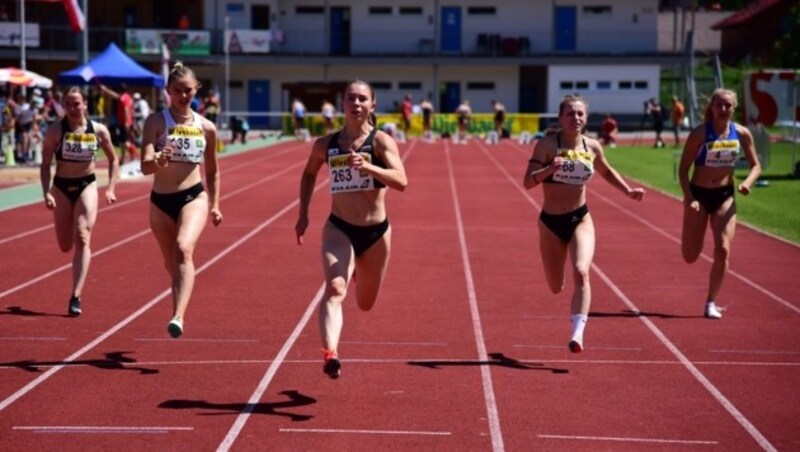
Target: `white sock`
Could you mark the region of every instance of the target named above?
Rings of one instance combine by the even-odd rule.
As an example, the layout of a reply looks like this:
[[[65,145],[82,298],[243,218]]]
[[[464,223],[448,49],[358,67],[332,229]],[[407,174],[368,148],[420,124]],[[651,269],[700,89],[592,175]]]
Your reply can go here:
[[[572,330],[572,336],[583,336],[584,331],[586,324],[588,320],[588,316],[583,314],[574,314],[571,316]]]

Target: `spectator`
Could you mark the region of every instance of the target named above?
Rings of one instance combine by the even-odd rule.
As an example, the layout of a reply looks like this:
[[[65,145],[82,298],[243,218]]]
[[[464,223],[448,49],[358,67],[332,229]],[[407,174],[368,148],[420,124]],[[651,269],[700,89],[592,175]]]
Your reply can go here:
[[[46,97],[44,107],[45,117],[48,124],[57,121],[65,115],[65,110],[61,103],[62,93],[59,91],[54,92],[48,89],[46,93]]]
[[[676,148],[680,146],[680,130],[684,120],[685,114],[685,108],[684,106],[677,96],[673,96],[672,99],[673,101],[671,109],[671,121],[674,133],[675,143]]]
[[[292,105],[292,115],[294,123],[294,131],[295,137],[299,140],[304,140],[304,137],[302,135],[302,130],[305,129],[305,123],[306,107],[299,99],[295,98]]]
[[[331,103],[329,101],[325,100],[322,105],[321,112],[323,118],[325,130],[325,134],[329,134],[333,133],[334,127],[335,106]]]
[[[466,143],[468,136],[468,129],[472,111],[468,100],[463,100],[457,108],[455,112],[457,116],[458,126],[458,131],[456,137],[455,143]]]
[[[496,100],[492,100],[491,102],[494,115],[494,124],[495,130],[499,139],[504,136],[503,129],[505,118],[506,113],[504,105]]]
[[[651,98],[649,102],[647,112],[652,122],[652,126],[655,133],[655,140],[654,147],[656,148],[665,147],[665,143],[661,135],[664,127],[664,119],[662,107],[660,103],[655,98]]]
[[[108,88],[106,85],[99,84],[101,91],[116,100],[116,128],[117,142],[121,149],[120,164],[124,164],[126,151],[130,154],[132,161],[138,158],[138,151],[131,141],[131,130],[133,126],[133,98],[129,93],[126,83],[121,83],[119,93]]]
[[[611,113],[607,113],[601,124],[601,129],[599,137],[603,146],[607,145],[612,148],[617,147],[618,126],[617,122]]]
[[[183,14],[180,18],[178,24],[178,28],[182,30],[186,30],[190,29],[191,26],[190,21],[187,15]]]
[[[420,103],[420,108],[422,112],[423,118],[423,139],[426,141],[433,141],[433,136],[431,130],[431,124],[432,116],[434,109],[433,105],[427,98]]]
[[[214,89],[209,89],[209,90],[203,101],[203,108],[205,117],[210,121],[216,125],[217,119],[219,113],[220,107],[220,101],[218,96]]]
[[[411,120],[413,112],[412,98],[410,94],[406,94],[402,103],[401,110],[403,131],[407,136],[410,130],[411,124]]]
[[[150,107],[147,101],[138,92],[133,95],[134,102],[133,107],[133,115],[132,138],[133,142],[138,146],[141,147],[142,143],[142,134],[145,120],[149,115],[151,111]]]
[[[17,161],[26,162],[30,146],[30,133],[33,126],[35,111],[30,102],[26,101],[25,97],[21,91],[17,91],[14,96],[14,100],[12,106],[13,108],[15,128],[15,156]]]

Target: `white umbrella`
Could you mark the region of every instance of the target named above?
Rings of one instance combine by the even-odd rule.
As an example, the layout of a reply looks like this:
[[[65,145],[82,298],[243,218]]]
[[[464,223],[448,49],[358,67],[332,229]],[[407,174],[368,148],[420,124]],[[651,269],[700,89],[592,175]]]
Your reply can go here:
[[[53,84],[52,80],[34,72],[13,67],[8,67],[4,68],[0,68],[0,83],[9,83],[29,87],[37,87],[45,89],[51,88]]]

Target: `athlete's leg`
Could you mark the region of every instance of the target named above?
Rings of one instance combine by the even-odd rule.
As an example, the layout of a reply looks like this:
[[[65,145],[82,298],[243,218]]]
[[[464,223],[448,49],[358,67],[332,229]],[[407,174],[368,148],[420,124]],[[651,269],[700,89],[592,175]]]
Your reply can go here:
[[[565,264],[568,250],[568,246],[552,231],[540,220],[538,221],[539,233],[539,247],[545,275],[548,286],[553,293],[559,293],[563,290],[565,281]]]
[[[684,210],[681,246],[683,259],[688,263],[692,263],[696,261],[703,249],[706,225],[709,216],[701,204],[699,211],[692,210],[689,206],[684,203]]]
[[[81,296],[83,286],[85,282],[91,260],[91,253],[90,244],[92,231],[97,218],[98,202],[98,195],[97,182],[93,182],[84,188],[79,198],[74,205],[74,253],[72,265],[73,279],[73,295],[79,297]]]
[[[391,226],[379,241],[374,244],[367,250],[355,259],[355,271],[358,276],[356,287],[357,302],[360,309],[367,311],[373,307],[381,287],[388,264],[390,254],[391,232]]]
[[[203,191],[192,201],[184,206],[180,213],[177,224],[177,233],[173,255],[175,272],[173,276],[173,286],[174,316],[182,321],[193,289],[195,278],[195,268],[193,260],[193,254],[200,236],[205,226],[208,216],[208,195]]]
[[[590,214],[586,214],[577,227],[569,245],[573,269],[574,290],[571,304],[572,314],[580,314],[588,316],[590,309],[591,302],[590,271],[595,249],[595,231],[592,219]]]
[[[354,258],[351,243],[345,234],[329,222],[325,223],[322,235],[322,261],[325,280],[325,291],[319,309],[319,325],[324,349],[336,352],[337,350],[343,324],[342,304],[346,295],[348,284],[354,268]]]
[[[75,238],[75,232],[74,228],[75,224],[74,207],[70,200],[60,189],[53,187],[50,191],[54,198],[56,204],[53,210],[54,226],[57,242],[60,250],[65,253],[71,251],[74,244]]]
[[[726,272],[729,266],[729,258],[732,242],[735,234],[736,220],[736,206],[733,197],[729,197],[723,204],[715,214],[711,215],[710,223],[714,240],[714,254],[713,261],[709,277],[709,285],[707,301],[715,301],[721,287]]]

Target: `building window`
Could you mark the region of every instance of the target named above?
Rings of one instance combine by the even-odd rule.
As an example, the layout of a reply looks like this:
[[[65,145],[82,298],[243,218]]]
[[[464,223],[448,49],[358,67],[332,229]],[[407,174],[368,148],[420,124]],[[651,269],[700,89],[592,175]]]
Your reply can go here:
[[[611,14],[612,10],[611,6],[583,6],[581,11],[585,14]]]
[[[403,6],[399,7],[399,14],[402,15],[422,15],[423,13],[423,8],[421,7],[401,7]]]
[[[495,90],[495,82],[468,82],[466,86],[468,90]]]
[[[391,82],[383,81],[378,81],[376,82],[370,82],[370,85],[376,90],[391,90],[392,88],[392,84]]]
[[[571,81],[561,81],[560,84],[560,89],[563,90],[573,90],[574,88],[574,83]]]
[[[299,15],[322,14],[324,14],[324,6],[297,6],[295,9],[295,13]]]
[[[634,88],[636,89],[640,89],[644,90],[648,89],[648,81],[643,81],[639,80],[641,81],[635,81],[634,84]]]
[[[496,7],[490,6],[486,6],[484,7],[467,7],[467,15],[496,15]]]
[[[579,90],[588,90],[589,88],[589,82],[587,81],[577,81],[575,84],[575,88]]]
[[[399,82],[398,85],[398,89],[401,90],[421,90],[422,88],[422,83],[420,82]]]
[[[598,81],[597,84],[597,89],[600,90],[610,90],[612,86],[611,82],[609,81]]]
[[[620,81],[618,85],[620,90],[628,90],[632,88],[632,82],[628,81]]]
[[[371,6],[368,11],[370,15],[391,15],[392,13],[392,7],[390,6]]]

